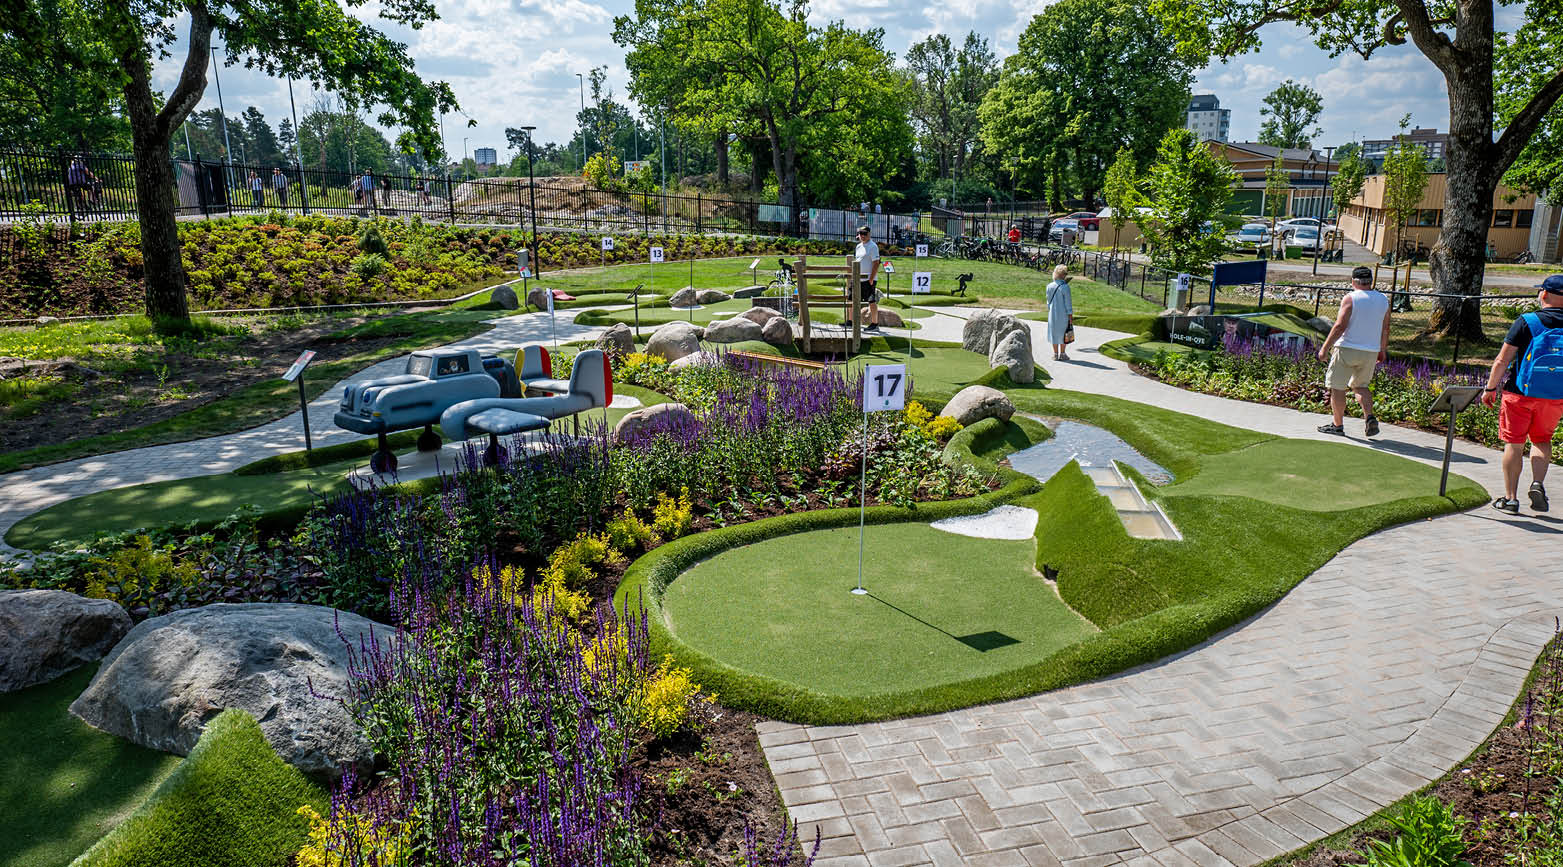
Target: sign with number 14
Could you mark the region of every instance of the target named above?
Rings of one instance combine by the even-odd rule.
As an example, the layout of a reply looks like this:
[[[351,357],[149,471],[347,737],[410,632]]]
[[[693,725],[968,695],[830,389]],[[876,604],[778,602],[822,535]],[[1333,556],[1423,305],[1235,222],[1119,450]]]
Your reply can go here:
[[[864,413],[879,411],[903,410],[905,406],[907,383],[906,367],[903,363],[892,365],[870,365],[865,367],[863,402]]]

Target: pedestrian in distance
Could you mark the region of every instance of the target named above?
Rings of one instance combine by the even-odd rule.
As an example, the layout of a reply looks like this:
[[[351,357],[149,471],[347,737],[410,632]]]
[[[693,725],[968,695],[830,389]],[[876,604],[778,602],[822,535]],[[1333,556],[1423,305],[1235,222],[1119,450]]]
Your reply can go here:
[[[1019,244],[1021,240],[1021,231],[1017,225],[1011,224],[1008,230],[1007,235],[1008,242],[1013,245]]]
[[[859,283],[859,298],[869,304],[868,321],[865,328],[869,330],[878,330],[878,304],[882,297],[877,287],[877,274],[881,263],[877,244],[871,238],[871,229],[865,225],[859,227],[856,234],[858,241],[855,250],[854,256],[858,263]]]
[[[262,180],[256,171],[252,170],[248,171],[249,181],[249,186],[252,196],[253,207],[256,209],[261,209],[265,207],[264,196],[264,186]]]
[[[272,179],[273,188],[280,207],[286,208],[288,203],[288,181],[287,176],[283,173],[279,167],[274,167]]]
[[[84,211],[88,209],[90,192],[98,180],[86,165],[84,158],[79,154],[72,158],[66,173],[68,198],[74,201],[79,211]]]
[[[1046,288],[1046,298],[1048,306],[1048,338],[1053,347],[1053,360],[1069,361],[1066,349],[1072,324],[1073,310],[1071,289],[1067,264],[1058,264],[1053,271],[1053,280]]]
[[[1487,406],[1500,404],[1499,433],[1504,446],[1502,462],[1505,484],[1504,496],[1494,501],[1493,507],[1509,514],[1519,514],[1518,488],[1528,439],[1533,480],[1527,492],[1533,511],[1546,512],[1550,506],[1543,484],[1551,460],[1553,439],[1563,415],[1563,275],[1552,275],[1537,286],[1540,309],[1521,315],[1511,326],[1492,365],[1482,399]]]
[[[366,211],[375,205],[375,184],[370,170],[366,167],[360,176],[358,185],[362,198],[362,207]]]
[[[1373,411],[1372,397],[1369,387],[1378,363],[1387,361],[1387,341],[1389,329],[1388,299],[1374,288],[1372,268],[1358,266],[1352,270],[1352,291],[1342,297],[1336,321],[1317,353],[1318,360],[1327,363],[1325,382],[1329,394],[1333,422],[1317,427],[1320,433],[1345,436],[1344,421],[1347,388],[1354,392],[1363,413],[1365,436],[1372,437],[1379,433],[1380,425]]]

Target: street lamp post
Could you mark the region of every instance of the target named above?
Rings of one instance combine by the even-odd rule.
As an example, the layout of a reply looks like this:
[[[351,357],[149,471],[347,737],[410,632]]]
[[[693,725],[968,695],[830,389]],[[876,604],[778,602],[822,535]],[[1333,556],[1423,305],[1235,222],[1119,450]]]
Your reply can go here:
[[[1324,200],[1321,204],[1321,209],[1319,237],[1316,239],[1314,260],[1312,268],[1313,275],[1317,275],[1317,271],[1320,255],[1320,249],[1324,244],[1328,236],[1325,224],[1325,216],[1331,201],[1330,196],[1331,165],[1334,146],[1326,146],[1326,174],[1324,188]]]
[[[540,262],[539,237],[537,225],[537,213],[535,197],[534,163],[532,143],[532,132],[537,128],[534,126],[522,126],[527,135],[528,173],[532,223],[532,249],[531,262],[534,275],[540,276]]]
[[[463,171],[466,172],[466,168],[465,164],[468,158],[468,145],[469,137],[463,137],[463,155],[464,157],[462,165]],[[469,172],[468,178],[470,181],[471,177]]]
[[[586,159],[586,129],[584,123],[578,114],[578,124],[581,136],[581,169],[584,173],[584,166]],[[580,87],[580,106],[581,114],[584,115],[584,79],[582,73],[576,73]]]
[[[302,161],[301,146],[301,137],[296,113],[291,76],[288,76],[288,83],[295,149],[295,155],[298,166],[300,195],[303,213],[309,215],[308,184]]]
[[[218,70],[219,66],[216,55],[217,48],[213,46],[213,74],[219,100],[219,116],[224,142],[224,149],[225,175],[228,192],[225,196],[225,202],[233,189],[232,168],[232,155],[226,123],[225,114]]]

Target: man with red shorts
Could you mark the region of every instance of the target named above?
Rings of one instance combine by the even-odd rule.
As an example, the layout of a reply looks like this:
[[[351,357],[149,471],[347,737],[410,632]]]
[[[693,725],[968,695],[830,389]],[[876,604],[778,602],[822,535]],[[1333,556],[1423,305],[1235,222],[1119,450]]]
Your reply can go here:
[[[1518,487],[1527,440],[1530,444],[1533,481],[1527,491],[1533,511],[1546,512],[1550,506],[1543,484],[1551,459],[1552,440],[1563,414],[1563,275],[1553,275],[1538,286],[1541,309],[1521,316],[1509,329],[1502,348],[1492,366],[1482,401],[1489,406],[1499,402],[1501,393],[1500,436],[1505,445],[1502,461],[1506,492],[1492,506],[1509,514],[1519,514]]]

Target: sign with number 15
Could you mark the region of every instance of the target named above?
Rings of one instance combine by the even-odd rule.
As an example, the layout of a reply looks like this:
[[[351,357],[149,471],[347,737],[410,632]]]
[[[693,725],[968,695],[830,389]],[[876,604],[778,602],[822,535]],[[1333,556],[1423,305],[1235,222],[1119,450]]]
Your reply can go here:
[[[895,364],[893,365],[870,365],[865,367],[863,402],[864,412],[904,410],[907,386],[906,364]]]

